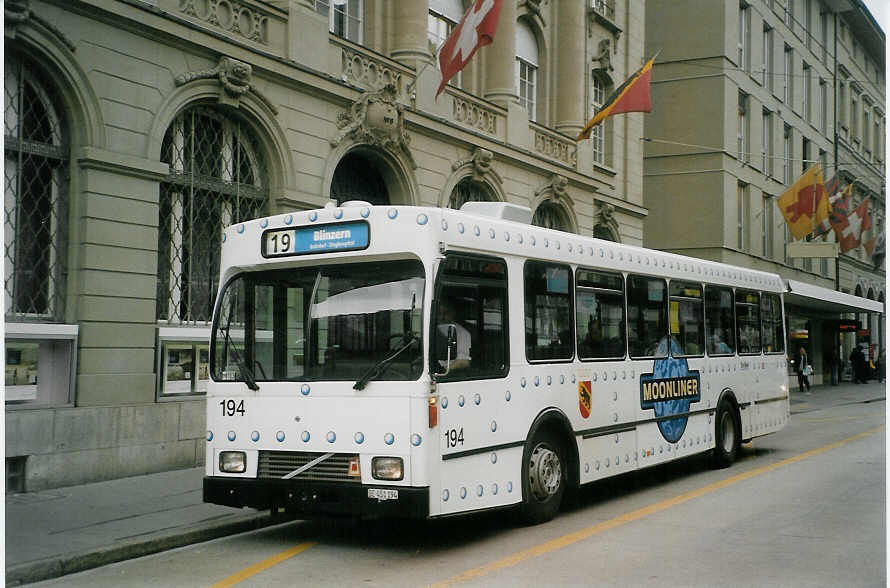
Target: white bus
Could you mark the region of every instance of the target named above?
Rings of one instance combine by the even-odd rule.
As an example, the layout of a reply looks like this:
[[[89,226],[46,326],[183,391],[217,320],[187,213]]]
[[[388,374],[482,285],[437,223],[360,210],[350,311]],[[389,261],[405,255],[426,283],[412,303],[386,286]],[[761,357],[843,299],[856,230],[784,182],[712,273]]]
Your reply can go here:
[[[268,217],[229,227],[223,234],[220,287],[212,328],[204,501],[306,515],[399,516],[429,518],[516,505],[529,523],[552,519],[567,489],[698,453],[711,452],[716,466],[729,466],[741,442],[782,429],[790,417],[781,278],[772,274],[531,226],[529,209],[505,203],[467,203],[459,210],[347,203],[340,206]]]

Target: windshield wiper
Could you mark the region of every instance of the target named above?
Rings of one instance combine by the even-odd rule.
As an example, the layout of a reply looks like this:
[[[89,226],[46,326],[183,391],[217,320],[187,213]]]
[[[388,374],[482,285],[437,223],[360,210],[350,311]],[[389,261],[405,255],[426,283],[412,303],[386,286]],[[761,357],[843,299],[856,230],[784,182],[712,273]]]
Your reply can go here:
[[[226,324],[224,332],[225,339],[228,345],[232,347],[239,370],[246,385],[253,391],[258,391],[259,387],[256,382],[253,374],[244,361],[237,346],[231,338],[229,333],[234,306],[230,306],[229,319]]]
[[[354,384],[353,389],[358,390],[363,390],[369,381],[381,375],[397,357],[419,340],[419,337],[413,333],[407,333],[408,341],[401,347],[389,356],[383,359],[366,371]]]

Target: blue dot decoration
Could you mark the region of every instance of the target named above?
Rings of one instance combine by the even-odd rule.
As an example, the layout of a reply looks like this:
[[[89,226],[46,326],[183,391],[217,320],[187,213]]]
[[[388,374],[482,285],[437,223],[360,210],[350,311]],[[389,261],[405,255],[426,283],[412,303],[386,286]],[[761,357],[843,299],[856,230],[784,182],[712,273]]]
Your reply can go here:
[[[251,440],[254,442],[258,442],[260,437],[260,435],[258,431],[253,431],[251,434]]]
[[[364,434],[361,432],[356,432],[354,436],[354,440],[356,444],[362,444],[364,440]]]
[[[311,436],[309,432],[304,430],[301,435],[301,438],[303,442],[307,442],[310,440]]]
[[[496,432],[497,428],[497,424],[496,421],[492,421],[491,424],[491,430],[492,432]]]
[[[422,441],[422,437],[418,434],[416,433],[411,435],[411,444],[416,447],[421,445]]]
[[[535,376],[534,381],[534,383],[536,387],[540,385],[540,378],[537,376]]]
[[[416,220],[417,224],[422,226],[427,224],[428,220],[428,216],[424,213],[420,213],[419,215],[418,213]]]
[[[370,215],[370,209],[366,207],[365,207],[360,211],[360,215],[364,218],[368,218]]]
[[[285,439],[285,433],[282,431],[278,431],[276,434],[276,438],[278,442],[283,442]]]
[[[394,435],[391,433],[386,433],[384,436],[384,442],[388,445],[392,445],[394,442]]]
[[[443,502],[447,502],[449,500],[450,494],[448,489],[444,489],[442,493],[442,496]]]
[[[343,213],[342,209],[337,209],[336,211],[335,209],[334,215],[333,215],[335,219],[340,219],[343,217]]]
[[[326,436],[327,441],[330,443],[334,443],[336,440],[336,433],[332,431],[329,431]]]
[[[222,242],[226,242],[227,238],[227,236],[225,232],[223,232],[222,237]]]
[[[495,230],[490,228],[489,231],[489,235],[491,239],[495,239],[496,234]]]
[[[237,227],[237,231],[240,235],[241,234],[244,232],[244,226],[245,225],[241,224]]]
[[[526,378],[524,377],[522,377],[520,381],[521,387],[525,388],[527,384]]]
[[[547,386],[552,385],[552,378],[549,374],[547,377]]]
[[[443,231],[447,231],[448,229],[448,223],[447,221],[443,219],[441,222],[441,226]]]
[[[460,491],[460,495],[461,499],[465,499],[467,495],[467,491],[466,487],[461,487]]]
[[[484,490],[482,485],[481,484],[477,486],[477,496],[481,497],[483,494]]]
[[[289,214],[285,218],[285,224],[288,225],[292,224],[293,220],[293,216]]]
[[[392,220],[396,219],[398,215],[398,210],[394,208],[390,208],[387,213],[388,218]]]
[[[261,228],[266,228],[268,225],[268,219],[265,218],[261,220],[260,224]]]
[[[493,495],[497,495],[498,491],[498,485],[495,483],[493,483],[492,486],[492,490],[491,490]]]
[[[507,483],[507,487],[508,493],[511,493],[513,489],[513,485],[512,481],[510,481]]]
[[[491,456],[491,463],[493,464],[497,463],[497,455],[496,453],[492,453]]]
[[[314,222],[318,219],[318,215],[317,212],[313,211],[309,213],[308,217],[310,221],[310,222]]]
[[[213,432],[208,430],[207,433],[207,441],[209,442],[213,440]]]
[[[458,399],[458,405],[461,407],[463,407],[465,403],[465,400],[463,396],[461,394]]]
[[[442,397],[440,402],[441,406],[443,409],[447,409],[448,405],[448,398],[446,397]]]
[[[481,403],[481,398],[480,394],[476,393],[474,396],[474,402],[477,406],[478,405]]]
[[[505,241],[509,242],[510,240],[510,236],[509,232],[505,231],[504,235]]]
[[[522,244],[524,239],[523,238],[522,234],[518,234],[517,237],[518,243],[521,244]]]
[[[236,437],[236,435],[234,431],[229,431],[227,435],[228,440],[231,441],[235,441]]]
[[[301,387],[301,394],[305,396],[310,394],[310,386],[307,384],[303,384]]]
[[[480,227],[477,225],[475,225],[474,228],[474,233],[477,237],[480,236],[481,232]]]
[[[464,223],[458,223],[458,229],[459,233],[463,234],[465,232],[465,228],[463,224]]]
[[[511,393],[508,389],[505,393],[505,398],[508,403],[511,399]]]

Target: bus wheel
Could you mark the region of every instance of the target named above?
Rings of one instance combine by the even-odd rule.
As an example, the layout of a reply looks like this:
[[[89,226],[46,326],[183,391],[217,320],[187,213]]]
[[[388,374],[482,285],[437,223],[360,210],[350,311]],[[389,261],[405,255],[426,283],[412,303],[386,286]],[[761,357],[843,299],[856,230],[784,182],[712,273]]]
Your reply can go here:
[[[536,524],[552,520],[558,512],[566,486],[566,461],[563,446],[550,435],[545,433],[539,433],[525,446],[522,476],[522,484],[523,500],[521,508],[522,519],[529,524]]]
[[[712,462],[716,468],[727,468],[735,461],[739,443],[739,433],[733,409],[731,403],[724,400],[718,405],[715,423],[715,440],[716,444],[712,454]]]

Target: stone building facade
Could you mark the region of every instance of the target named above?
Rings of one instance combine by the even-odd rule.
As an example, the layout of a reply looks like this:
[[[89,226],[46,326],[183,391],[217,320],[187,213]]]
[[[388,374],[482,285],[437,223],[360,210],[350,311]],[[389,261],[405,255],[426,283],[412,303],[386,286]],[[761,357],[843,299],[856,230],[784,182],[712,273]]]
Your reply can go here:
[[[218,283],[219,246],[222,226],[249,218],[355,199],[381,203],[457,206],[468,200],[500,200],[531,206],[535,223],[634,244],[643,243],[642,114],[611,118],[590,141],[576,143],[574,137],[604,97],[644,62],[644,3],[595,0],[505,0],[497,35],[436,100],[439,74],[430,62],[437,46],[472,3],[460,0],[110,0],[11,0],[5,3],[5,223],[6,471],[9,491],[34,490],[203,464],[208,326]]]
[[[873,260],[861,246],[836,258],[801,258],[792,256],[791,237],[775,201],[811,164],[820,163],[827,181],[837,175],[842,186],[854,183],[854,206],[870,198],[873,228],[863,234],[863,244],[884,231],[886,132],[885,36],[860,0],[744,0],[740,2],[710,2],[694,0],[649,0],[646,5],[646,51],[662,51],[653,71],[652,92],[653,112],[645,120],[644,203],[651,213],[644,224],[644,245],[780,274],[783,278],[883,301],[885,278],[883,259]],[[790,352],[805,344],[814,367],[816,384],[830,379],[836,356],[848,357],[856,335],[839,336],[839,320],[849,315],[786,304]],[[872,333],[884,333],[880,314],[859,316],[863,331],[870,322]],[[688,22],[701,23],[695,34],[689,34]],[[827,241],[837,241],[832,232]]]

